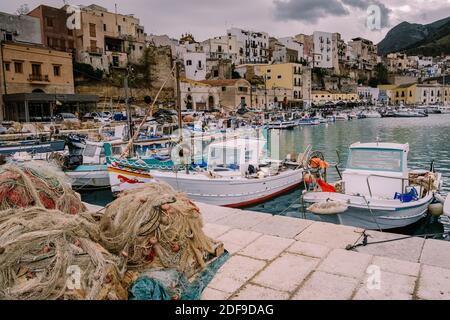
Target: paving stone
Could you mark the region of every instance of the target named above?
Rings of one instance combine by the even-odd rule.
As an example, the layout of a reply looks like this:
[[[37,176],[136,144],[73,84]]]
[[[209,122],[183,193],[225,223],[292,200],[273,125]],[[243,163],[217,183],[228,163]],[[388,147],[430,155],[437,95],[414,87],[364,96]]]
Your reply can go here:
[[[194,203],[198,206],[201,212],[202,218],[205,223],[211,223],[221,219],[235,215],[239,213],[241,211],[235,209],[215,206],[207,204],[199,203]]]
[[[300,288],[298,292],[293,296],[292,300],[347,300],[351,298],[353,293],[359,282],[357,279],[327,273],[319,271],[315,271],[312,275]]]
[[[294,242],[294,240],[271,236],[269,235],[264,235],[259,238],[243,249],[238,253],[240,254],[254,258],[265,260],[273,260],[278,256],[288,247]]]
[[[312,221],[294,218],[289,217],[275,216],[271,216],[270,218],[252,227],[251,230],[269,235],[271,235],[286,238],[294,238],[309,226],[313,223]]]
[[[222,241],[226,250],[233,254],[237,252],[251,243],[263,234],[254,232],[237,229],[233,229],[216,239]]]
[[[214,289],[222,291],[228,293],[233,293],[239,289],[242,286],[251,278],[263,268],[267,264],[263,261],[237,255],[230,258],[219,270],[214,278],[211,282],[208,287]]]
[[[275,290],[251,284],[248,284],[233,297],[232,300],[287,300],[289,296],[289,293]]]
[[[419,262],[419,260],[424,242],[424,238],[413,237],[407,239],[377,244],[370,244],[364,247],[359,247],[355,250],[362,253],[371,254],[377,256],[381,256],[414,262]],[[368,238],[369,243],[372,242],[396,239],[404,237],[403,235],[387,233],[373,232],[367,232],[371,237]]]
[[[225,226],[217,224],[209,223],[208,223],[204,225],[203,230],[206,235],[214,239],[219,237],[229,231],[232,228],[229,226]]]
[[[420,299],[433,300],[450,300],[450,270],[445,268],[436,267],[434,266],[422,265],[422,269],[420,275],[417,293],[417,297]]]
[[[361,284],[354,297],[355,300],[412,300],[415,286],[417,278],[409,276],[392,273],[384,271],[380,271],[380,280],[372,283],[374,274],[366,276]]]
[[[318,270],[333,274],[356,278],[361,278],[366,271],[368,266],[372,259],[372,256],[351,251],[348,251],[340,249],[335,249],[325,258],[319,266],[317,270]]]
[[[295,290],[308,275],[317,266],[319,259],[308,257],[285,253],[275,260],[260,273],[252,282],[267,287],[282,291],[291,292]]]
[[[259,213],[255,212],[250,212],[243,211],[233,214],[216,221],[215,223],[223,225],[232,226],[230,227],[237,228],[247,230],[260,223],[271,218],[272,216],[268,214]]]
[[[398,274],[411,276],[416,277],[419,275],[420,268],[420,264],[401,260],[384,257],[376,256],[371,264],[380,267],[381,271],[385,271]]]
[[[425,243],[420,260],[420,262],[424,264],[429,265],[450,269],[450,242],[439,240],[434,240],[430,239],[425,241]]]
[[[291,245],[286,251],[289,252],[312,257],[318,258],[322,258],[326,256],[330,251],[331,249],[327,247],[317,244],[309,243],[301,241],[297,241]]]
[[[232,294],[221,291],[210,288],[206,288],[203,292],[202,295],[201,300],[227,300],[230,296]]]
[[[310,226],[298,235],[295,239],[301,241],[323,245],[332,248],[346,248],[349,244],[353,244],[360,236],[362,230],[357,228],[339,225],[337,225],[319,222],[313,222]]]

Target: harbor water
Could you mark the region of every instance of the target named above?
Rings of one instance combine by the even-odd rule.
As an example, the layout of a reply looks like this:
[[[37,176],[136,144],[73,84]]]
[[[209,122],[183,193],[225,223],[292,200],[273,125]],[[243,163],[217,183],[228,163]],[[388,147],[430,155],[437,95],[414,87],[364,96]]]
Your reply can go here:
[[[437,171],[443,174],[444,182],[443,193],[447,194],[450,190],[450,115],[431,115],[426,118],[389,118],[352,120],[314,126],[303,126],[290,130],[270,130],[270,145],[275,146],[271,148],[271,156],[282,159],[289,153],[301,153],[310,144],[313,150],[321,151],[324,155],[327,162],[332,163],[338,162],[337,150],[340,157],[340,169],[345,168],[349,146],[356,142],[373,142],[377,140],[383,142],[410,143],[409,167],[413,169],[429,169],[433,159]],[[258,205],[246,208],[250,210],[293,217],[303,217],[300,201],[301,190],[299,189]],[[437,218],[429,216],[416,224],[398,232],[408,234],[442,233],[444,228]],[[112,201],[112,196],[109,190],[82,192],[82,200],[99,205],[105,205]],[[332,168],[328,169],[328,181],[333,182],[338,179],[338,173]],[[318,220],[313,214],[306,214],[306,218],[313,220]],[[273,143],[278,140],[278,145]]]

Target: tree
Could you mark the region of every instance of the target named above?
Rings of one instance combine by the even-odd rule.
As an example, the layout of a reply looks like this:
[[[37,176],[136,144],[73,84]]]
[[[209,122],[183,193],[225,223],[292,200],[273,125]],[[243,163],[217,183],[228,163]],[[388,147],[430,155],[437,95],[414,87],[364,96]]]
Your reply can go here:
[[[388,77],[388,69],[382,63],[378,63],[375,68],[375,77],[377,81],[377,85],[380,84],[389,84]]]

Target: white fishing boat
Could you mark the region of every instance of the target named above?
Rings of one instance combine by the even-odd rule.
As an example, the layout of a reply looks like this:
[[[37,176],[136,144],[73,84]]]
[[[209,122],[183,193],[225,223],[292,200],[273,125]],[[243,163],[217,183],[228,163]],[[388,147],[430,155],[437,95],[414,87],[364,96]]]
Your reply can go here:
[[[349,120],[349,118],[347,114],[339,113],[341,114],[337,114],[335,117],[335,121],[345,121]]]
[[[267,124],[267,128],[270,129],[276,129],[280,130],[287,129],[293,129],[298,124],[294,121],[273,121],[275,122],[270,122]]]
[[[173,166],[167,166],[155,165],[144,159],[124,159],[112,156],[108,156],[108,168],[113,194],[138,187],[144,183],[151,183],[157,181],[162,181],[167,183],[177,190],[186,193],[192,200],[215,205],[231,207],[242,207],[262,202],[282,194],[299,186],[302,180],[302,170],[297,162],[279,161],[271,161],[263,158],[266,141],[258,139],[233,139],[210,144],[208,148],[207,167],[203,169],[180,165],[180,163],[188,164],[190,157],[185,154],[178,162],[173,158],[179,151],[172,151]],[[107,154],[110,150],[106,146]]]
[[[305,202],[313,205],[309,207],[308,211],[315,213],[322,219],[326,221],[368,229],[390,229],[404,227],[414,223],[426,216],[429,204],[433,201],[435,192],[439,191],[442,183],[440,174],[430,171],[415,171],[408,168],[408,159],[409,145],[386,143],[357,143],[350,146],[347,168],[342,175],[342,180],[337,183],[335,187],[328,185],[321,180],[318,180],[323,187],[316,187],[313,191],[305,190],[303,197]]]
[[[379,112],[375,111],[366,111],[362,113],[363,117],[368,118],[382,118],[381,114]]]
[[[450,106],[438,106],[437,109],[441,112],[439,113],[446,114],[450,114]]]
[[[394,111],[394,117],[401,118],[413,118],[418,117],[416,118],[423,117],[428,117],[428,115],[423,112],[409,109],[401,109],[397,111]]]

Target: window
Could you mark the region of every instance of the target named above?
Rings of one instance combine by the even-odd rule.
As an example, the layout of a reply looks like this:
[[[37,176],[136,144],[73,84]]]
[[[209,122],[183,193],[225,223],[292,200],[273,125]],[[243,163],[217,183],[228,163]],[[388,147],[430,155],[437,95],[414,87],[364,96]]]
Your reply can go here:
[[[192,60],[187,60],[186,63],[187,66],[191,66],[192,64]]]
[[[119,34],[121,31],[121,27],[122,26],[118,25],[118,30]]]
[[[225,92],[226,91],[226,87],[222,87],[222,91]]]
[[[46,26],[49,27],[53,27],[53,18],[51,17],[47,17],[45,18],[46,24]]]
[[[5,33],[4,37],[5,41],[13,41],[13,35],[10,33]]]
[[[96,37],[96,25],[91,23],[89,25],[89,29],[90,37]]]
[[[61,66],[53,66],[54,76],[58,77],[61,76]]]
[[[21,62],[15,62],[14,65],[15,69],[15,73],[23,73],[23,63]]]
[[[32,66],[32,75],[36,76],[40,76],[41,74],[41,64],[33,63]]]
[[[103,26],[103,30],[106,32],[107,31],[107,27],[105,23]]]
[[[9,62],[6,62],[4,63],[5,71],[10,71],[10,63]]]
[[[280,75],[278,75],[277,78],[280,79],[283,77]]]
[[[97,41],[93,40],[90,41],[90,46],[91,50],[95,50],[97,46]]]
[[[378,170],[385,171],[402,172],[402,155],[403,155],[401,150],[392,150],[370,149],[353,149],[350,153],[348,161],[347,168],[353,169],[364,170]]]
[[[214,70],[214,77],[219,77],[219,71],[218,70]]]

